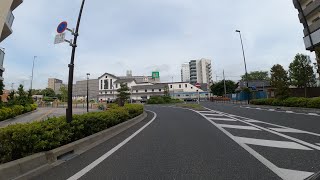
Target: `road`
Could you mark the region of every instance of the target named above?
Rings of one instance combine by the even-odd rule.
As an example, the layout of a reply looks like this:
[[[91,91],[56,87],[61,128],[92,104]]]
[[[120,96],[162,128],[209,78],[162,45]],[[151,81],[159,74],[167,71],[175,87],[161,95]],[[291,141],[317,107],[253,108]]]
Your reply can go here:
[[[247,179],[286,179],[295,180],[302,179],[320,170],[319,158],[320,142],[317,128],[304,125],[309,123],[314,126],[320,127],[319,117],[275,112],[241,108],[240,106],[220,105],[209,103],[202,104],[209,109],[199,112],[179,108],[160,106],[148,106],[147,110],[154,111],[148,113],[148,118],[117,136],[84,153],[65,160],[66,161],[33,179],[66,179],[70,180],[79,179],[83,180],[90,179]]]
[[[9,125],[20,123],[26,123],[36,121],[44,120],[48,118],[49,117],[57,117],[65,115],[66,111],[66,109],[64,108],[38,108],[37,110],[31,113],[25,115],[19,116],[15,118],[9,120],[3,121],[0,122],[0,127],[5,127]],[[78,108],[74,108],[73,111],[74,114],[81,114],[86,113],[86,109]],[[98,111],[96,110],[91,110],[90,108],[90,111]]]

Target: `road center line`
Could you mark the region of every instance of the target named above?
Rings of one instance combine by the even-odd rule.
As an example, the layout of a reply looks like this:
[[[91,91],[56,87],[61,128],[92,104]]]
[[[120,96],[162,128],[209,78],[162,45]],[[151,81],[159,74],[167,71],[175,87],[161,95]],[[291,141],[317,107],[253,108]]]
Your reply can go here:
[[[67,179],[68,180],[77,180],[83,176],[98,165],[106,159],[123,146],[127,143],[137,135],[148,126],[156,119],[157,115],[155,112],[149,111],[151,112],[155,115],[154,116],[151,121],[150,121],[138,130],[133,134],[116,146],[106,153],[90,164],[74,175]]]

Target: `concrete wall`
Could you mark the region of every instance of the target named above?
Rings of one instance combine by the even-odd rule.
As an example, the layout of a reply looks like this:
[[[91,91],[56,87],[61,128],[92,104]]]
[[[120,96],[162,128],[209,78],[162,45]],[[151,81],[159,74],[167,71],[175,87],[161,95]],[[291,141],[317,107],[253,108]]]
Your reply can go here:
[[[0,3],[0,36],[4,26],[4,24],[8,15],[8,14],[10,10],[11,5],[13,1],[14,0],[1,0]]]

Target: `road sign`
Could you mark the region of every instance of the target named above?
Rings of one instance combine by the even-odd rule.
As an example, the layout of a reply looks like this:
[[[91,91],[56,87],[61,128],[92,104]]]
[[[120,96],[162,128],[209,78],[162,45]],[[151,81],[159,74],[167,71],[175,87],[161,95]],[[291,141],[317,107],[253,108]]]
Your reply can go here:
[[[57,44],[65,42],[65,33],[59,33],[61,34],[57,34],[54,41],[54,44]]]
[[[157,79],[161,77],[160,76],[159,72],[152,72],[152,77],[153,79]]]
[[[64,32],[67,28],[68,25],[66,21],[62,22],[58,25],[57,30],[58,33],[60,34]]]
[[[201,87],[200,83],[196,83],[196,85],[194,85],[198,88],[202,88]]]

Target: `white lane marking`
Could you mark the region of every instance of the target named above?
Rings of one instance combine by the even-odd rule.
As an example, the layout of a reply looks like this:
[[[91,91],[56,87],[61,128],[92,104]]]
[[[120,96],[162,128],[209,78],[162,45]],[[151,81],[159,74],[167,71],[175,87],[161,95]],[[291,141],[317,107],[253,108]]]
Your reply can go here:
[[[301,140],[284,134],[278,133],[280,132],[273,131],[269,129],[253,124],[240,119],[236,118],[232,116],[230,116],[226,113],[221,112],[217,111],[215,112],[223,114],[226,116],[234,119],[247,124],[258,128],[262,130],[264,130],[273,134],[276,134],[277,135],[285,138],[296,142],[302,144],[306,146],[311,147],[317,150],[320,150],[320,147],[315,145]],[[313,133],[308,133],[311,134]],[[242,118],[244,118],[243,116]],[[314,134],[316,134],[315,132]]]
[[[275,109],[269,109],[269,111],[275,111]]]
[[[260,108],[255,108],[258,110],[263,110]]]
[[[288,149],[308,150],[313,150],[309,148],[294,142],[284,141],[266,140],[260,139],[248,138],[240,137],[236,137],[236,140],[242,143],[248,144],[261,146],[272,147]]]
[[[217,125],[223,128],[231,128],[235,129],[250,130],[255,130],[260,131],[260,129],[250,126],[247,126],[235,125],[221,124]]]
[[[148,126],[156,119],[157,115],[155,112],[149,111],[151,112],[155,115],[154,116],[151,121],[146,124],[133,134],[116,146],[106,153],[90,164],[84,168],[80,171],[69,178],[66,180],[76,180],[80,178],[90,171],[102,162],[119,149],[127,143],[133,138],[137,135]]]
[[[233,119],[227,118],[217,118],[207,117],[211,120],[224,121],[231,121],[233,122],[238,121]]]
[[[292,111],[284,111],[287,113],[295,113]]]
[[[320,116],[318,114],[314,113],[308,113],[308,115],[316,116]]]
[[[247,145],[243,143],[236,141],[236,140],[235,136],[234,136],[226,130],[221,127],[217,126],[219,125],[215,123],[206,117],[202,115],[202,116],[212,124],[219,129],[230,138],[238,144],[247,151],[258,160],[268,168],[276,174],[281,178],[285,180],[291,180],[289,175],[289,177],[288,178],[288,174],[271,162],[257,152]],[[197,111],[191,110],[192,111],[196,112]]]
[[[246,122],[257,123],[261,123],[261,121],[254,120],[248,119],[250,120],[245,120]]]
[[[320,146],[320,143],[316,143],[316,144]]]
[[[202,115],[209,116],[223,116],[225,115],[219,114],[204,114]]]
[[[268,128],[270,129],[278,132],[282,132],[295,133],[304,133],[304,131],[295,129],[287,128]]]
[[[199,113],[215,113],[212,111],[196,111]]]
[[[305,179],[310,176],[314,174],[315,173],[303,171],[292,170],[288,169],[278,168],[289,178],[287,179],[294,180],[300,180]]]

